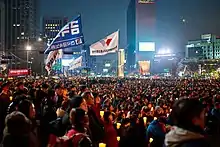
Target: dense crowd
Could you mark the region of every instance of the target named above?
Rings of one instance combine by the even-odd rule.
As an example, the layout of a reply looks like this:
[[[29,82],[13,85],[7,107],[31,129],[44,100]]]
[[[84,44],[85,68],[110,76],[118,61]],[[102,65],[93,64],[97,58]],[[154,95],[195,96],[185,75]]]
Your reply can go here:
[[[0,138],[2,147],[99,147],[192,147],[201,147],[218,146],[218,142],[214,138],[220,134],[220,81],[212,79],[205,80],[201,79],[139,79],[125,78],[121,79],[115,78],[96,78],[90,79],[74,78],[72,79],[21,79],[5,80],[0,83],[1,88],[0,101]]]

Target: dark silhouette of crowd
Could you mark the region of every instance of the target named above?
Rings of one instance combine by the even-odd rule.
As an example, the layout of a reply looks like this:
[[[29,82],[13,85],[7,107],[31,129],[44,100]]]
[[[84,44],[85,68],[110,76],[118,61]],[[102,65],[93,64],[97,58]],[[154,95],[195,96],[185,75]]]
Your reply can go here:
[[[47,79],[16,78],[11,80],[5,80],[0,82],[1,91],[0,96],[0,138],[2,147],[213,147],[219,146],[220,126],[220,81],[215,79],[146,79],[124,78],[93,78],[89,79],[79,78],[66,79],[68,78],[55,79],[51,78]]]

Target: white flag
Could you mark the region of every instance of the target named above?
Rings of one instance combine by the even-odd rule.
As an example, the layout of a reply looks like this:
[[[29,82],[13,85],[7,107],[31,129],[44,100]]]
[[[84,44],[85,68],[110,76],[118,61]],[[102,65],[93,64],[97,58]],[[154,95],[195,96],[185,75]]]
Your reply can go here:
[[[69,64],[70,66],[69,70],[73,70],[82,66],[82,61],[83,57],[82,56],[78,57],[78,58],[74,60]]]
[[[119,40],[119,31],[117,31],[109,35],[103,39],[95,43],[90,46],[90,55],[93,56],[100,56],[105,55],[109,53],[113,53],[117,51],[118,50]]]

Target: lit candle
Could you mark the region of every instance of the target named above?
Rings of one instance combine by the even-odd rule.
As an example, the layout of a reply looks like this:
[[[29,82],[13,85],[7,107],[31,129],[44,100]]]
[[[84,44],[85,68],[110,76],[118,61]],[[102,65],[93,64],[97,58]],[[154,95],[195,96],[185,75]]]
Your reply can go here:
[[[106,147],[106,144],[104,143],[99,143],[99,147]]]
[[[147,119],[147,117],[143,117],[144,124],[146,125]]]
[[[172,112],[172,109],[170,109],[170,112]]]
[[[150,138],[149,142],[152,143],[153,142],[153,138]]]
[[[100,111],[100,115],[103,119],[104,113],[104,111]]]
[[[167,113],[167,117],[169,117],[169,113]]]
[[[117,137],[117,141],[120,141],[120,137]]]
[[[117,129],[120,129],[121,123],[117,123]]]
[[[154,120],[157,120],[157,117],[154,117]]]
[[[151,107],[151,111],[155,110],[153,109],[155,108]]]
[[[11,97],[10,95],[10,101],[14,100],[13,99],[12,95]]]

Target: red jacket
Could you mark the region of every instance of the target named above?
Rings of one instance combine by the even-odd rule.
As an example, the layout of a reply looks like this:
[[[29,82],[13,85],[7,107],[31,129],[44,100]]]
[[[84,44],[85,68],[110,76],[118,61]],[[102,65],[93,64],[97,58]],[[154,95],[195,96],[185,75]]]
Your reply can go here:
[[[118,147],[117,134],[117,132],[114,127],[112,123],[104,123],[105,135],[104,142],[106,143],[107,147]]]

